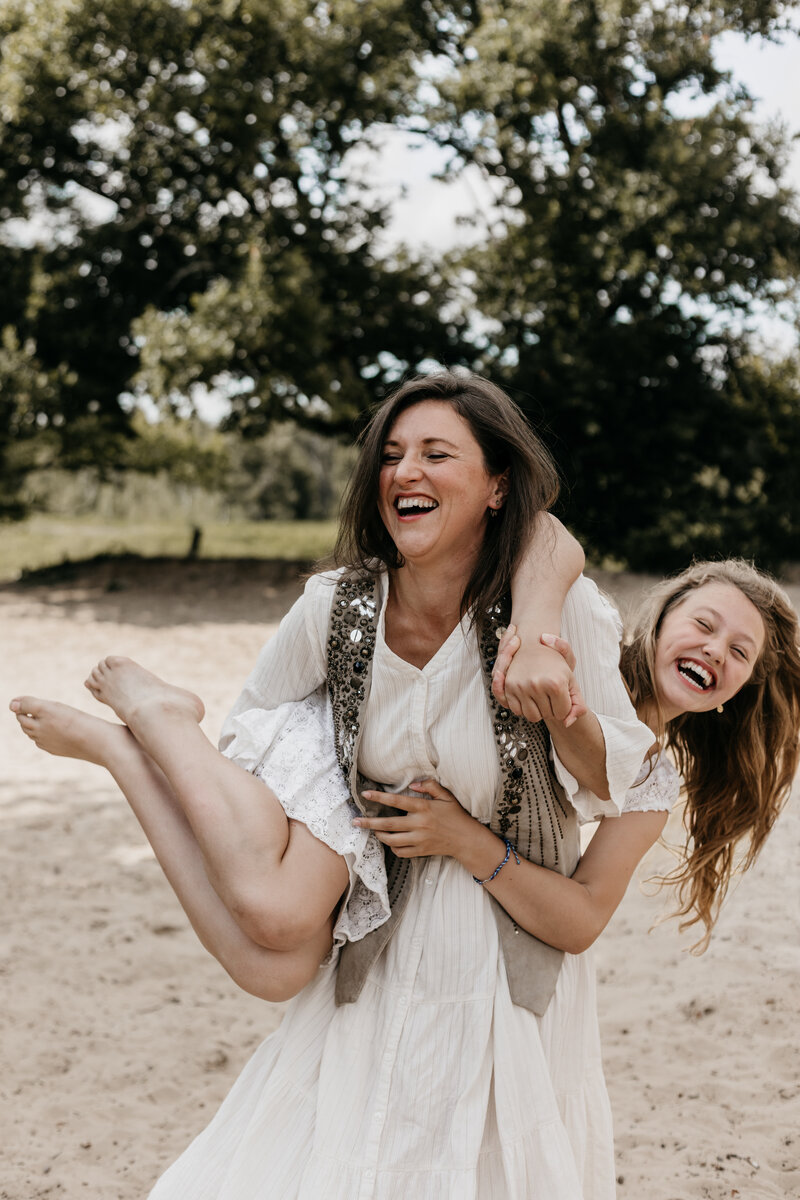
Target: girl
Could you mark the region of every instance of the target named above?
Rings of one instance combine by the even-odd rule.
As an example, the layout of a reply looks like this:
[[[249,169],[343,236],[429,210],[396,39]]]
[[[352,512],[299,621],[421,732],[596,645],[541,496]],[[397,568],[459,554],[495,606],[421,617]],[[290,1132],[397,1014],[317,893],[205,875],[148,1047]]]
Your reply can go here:
[[[653,730],[659,752],[655,762],[646,763],[639,786],[676,793],[681,780],[685,795],[684,822],[687,836],[681,862],[665,881],[677,884],[681,929],[701,922],[705,933],[695,949],[705,950],[735,868],[736,851],[743,848],[739,870],[751,867],[790,792],[800,756],[800,640],[797,615],[785,593],[774,580],[741,558],[714,562],[700,562],[653,587],[639,609],[630,634],[623,642],[620,668],[640,718]],[[499,699],[515,707],[519,702],[506,697],[506,674],[522,642],[511,626],[499,652],[492,684]],[[574,655],[564,639],[543,636],[573,667]],[[664,755],[670,750],[679,774]]]

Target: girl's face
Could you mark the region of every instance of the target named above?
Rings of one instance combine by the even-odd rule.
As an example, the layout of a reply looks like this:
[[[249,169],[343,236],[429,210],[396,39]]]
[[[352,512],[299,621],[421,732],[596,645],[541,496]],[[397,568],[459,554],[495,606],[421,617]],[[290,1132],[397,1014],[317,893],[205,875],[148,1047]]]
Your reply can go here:
[[[711,582],[693,590],[663,618],[656,645],[655,685],[666,721],[684,713],[709,711],[733,697],[749,679],[764,645],[765,629],[759,610],[736,586],[727,583]]]
[[[379,509],[384,525],[405,561],[420,565],[446,561],[450,569],[473,562],[483,542],[488,508],[501,508],[506,489],[504,477],[489,475],[480,447],[470,427],[449,403],[431,400],[419,402],[404,410],[393,423],[383,447],[379,486]]]

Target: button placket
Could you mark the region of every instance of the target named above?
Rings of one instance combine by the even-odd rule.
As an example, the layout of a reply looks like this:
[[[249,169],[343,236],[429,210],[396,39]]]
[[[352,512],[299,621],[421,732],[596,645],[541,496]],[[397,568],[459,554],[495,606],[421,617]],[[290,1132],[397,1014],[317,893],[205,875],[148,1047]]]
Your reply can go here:
[[[384,1053],[381,1060],[379,1081],[375,1093],[374,1106],[365,1157],[366,1167],[363,1174],[357,1200],[373,1200],[382,1138],[388,1113],[389,1092],[401,1037],[410,1011],[412,996],[418,973],[431,911],[432,893],[428,893],[419,909],[409,947],[412,952],[406,957],[401,983],[402,989],[396,1000],[396,1012],[391,1023]],[[429,865],[428,874],[432,871]]]

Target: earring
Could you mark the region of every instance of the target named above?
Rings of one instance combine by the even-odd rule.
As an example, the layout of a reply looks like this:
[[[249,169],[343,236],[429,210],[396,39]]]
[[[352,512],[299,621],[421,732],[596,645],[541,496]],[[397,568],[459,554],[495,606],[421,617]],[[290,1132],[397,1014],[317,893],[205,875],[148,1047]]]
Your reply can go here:
[[[498,509],[490,506],[489,510],[489,514],[490,518],[496,518],[498,515]]]
[[[722,714],[724,710],[724,708],[723,704],[719,704],[716,708],[717,713]]]

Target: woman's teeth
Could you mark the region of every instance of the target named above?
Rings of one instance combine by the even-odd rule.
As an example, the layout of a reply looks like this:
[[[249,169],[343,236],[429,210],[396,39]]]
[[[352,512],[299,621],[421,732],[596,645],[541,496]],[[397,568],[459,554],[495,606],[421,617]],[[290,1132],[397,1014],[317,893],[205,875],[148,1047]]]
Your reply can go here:
[[[438,502],[428,499],[417,497],[399,497],[396,501],[396,508],[401,512],[427,511],[438,507]]]
[[[706,690],[714,686],[716,681],[712,673],[700,664],[692,660],[680,660],[677,665],[679,673],[694,685]]]

